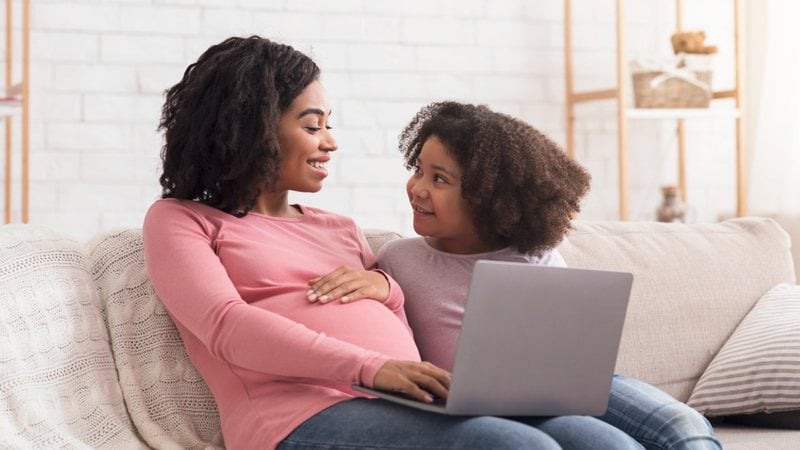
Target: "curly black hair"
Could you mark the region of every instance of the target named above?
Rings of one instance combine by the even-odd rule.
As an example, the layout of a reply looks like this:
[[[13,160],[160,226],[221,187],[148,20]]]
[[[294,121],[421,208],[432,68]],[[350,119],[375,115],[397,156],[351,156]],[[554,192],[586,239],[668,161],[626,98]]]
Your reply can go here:
[[[582,166],[568,157],[557,144],[531,126],[511,116],[493,111],[483,105],[474,105],[448,101],[429,104],[422,108],[401,133],[399,148],[404,156],[406,169],[415,168],[423,145],[429,137],[436,136],[460,166],[463,173],[461,194],[474,211],[473,222],[480,238],[492,246],[510,246],[521,252],[539,254],[558,245],[570,227],[571,219],[580,209],[580,201],[589,189],[590,175]]]
[[[195,200],[241,217],[253,208],[262,190],[271,188],[277,181],[281,158],[277,135],[277,126],[281,114],[306,87],[319,78],[319,68],[309,57],[291,47],[255,35],[246,38],[232,37],[207,49],[197,60],[186,68],[182,80],[166,91],[158,130],[166,132],[161,154],[164,170],[159,179],[162,189],[162,197]]]

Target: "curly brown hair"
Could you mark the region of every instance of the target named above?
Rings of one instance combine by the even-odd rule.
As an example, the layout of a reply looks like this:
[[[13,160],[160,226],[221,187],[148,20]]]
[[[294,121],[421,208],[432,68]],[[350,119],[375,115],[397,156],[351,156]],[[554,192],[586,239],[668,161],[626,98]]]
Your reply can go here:
[[[463,173],[461,194],[474,211],[473,221],[480,238],[491,245],[512,247],[521,252],[539,254],[558,245],[570,227],[571,218],[580,210],[580,201],[589,189],[590,175],[583,167],[566,156],[559,146],[536,129],[520,120],[491,110],[483,105],[472,105],[448,101],[429,104],[419,111],[400,135],[400,150],[404,156],[406,169],[415,168],[423,145],[428,138],[435,135],[460,166]]]
[[[309,57],[291,47],[255,35],[246,38],[232,37],[212,46],[185,70],[182,80],[165,92],[165,100],[158,129],[165,131],[165,142],[161,153],[163,172],[159,179],[162,189],[162,197],[195,200],[241,217],[253,208],[262,190],[272,188],[277,181],[281,158],[277,135],[277,126],[281,114],[306,87],[319,78],[319,68]]]

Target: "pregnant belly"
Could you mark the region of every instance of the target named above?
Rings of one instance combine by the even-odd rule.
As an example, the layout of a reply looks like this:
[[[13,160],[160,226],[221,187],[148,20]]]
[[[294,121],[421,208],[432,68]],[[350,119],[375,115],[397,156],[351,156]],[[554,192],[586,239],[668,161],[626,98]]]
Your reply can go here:
[[[403,322],[391,311],[379,302],[372,300],[361,300],[350,303],[333,302],[326,304],[306,302],[301,308],[294,308],[290,311],[283,312],[275,311],[313,330],[327,335],[383,354],[396,359],[411,360],[420,360],[419,354],[411,334]]]

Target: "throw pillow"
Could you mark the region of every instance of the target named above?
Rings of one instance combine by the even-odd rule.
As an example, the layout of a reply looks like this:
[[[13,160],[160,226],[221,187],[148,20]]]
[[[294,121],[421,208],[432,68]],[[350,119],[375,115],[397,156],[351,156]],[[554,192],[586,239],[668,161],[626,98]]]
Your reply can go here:
[[[706,416],[724,416],[764,412],[768,413],[800,409],[800,286],[784,284],[779,284],[767,292],[756,304],[739,325],[700,377],[687,403]]]
[[[88,252],[93,276],[104,304],[114,359],[121,383],[121,390],[132,419],[145,441],[154,448],[193,449],[220,449],[223,445],[218,409],[210,390],[189,359],[177,328],[167,313],[149,281],[145,268],[141,229],[127,229],[98,236],[88,244]]]

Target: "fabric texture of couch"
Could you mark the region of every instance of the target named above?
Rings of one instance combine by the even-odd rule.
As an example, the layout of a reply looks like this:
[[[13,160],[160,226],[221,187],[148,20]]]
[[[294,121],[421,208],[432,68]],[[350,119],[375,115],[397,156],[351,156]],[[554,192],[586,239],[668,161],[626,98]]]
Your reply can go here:
[[[224,447],[216,408],[207,388],[187,357],[178,334],[149,283],[144,269],[140,229],[129,229],[103,233],[85,245],[65,238],[55,231],[32,225],[8,225],[0,227],[0,448],[214,449]],[[654,384],[686,402],[705,369],[761,297],[777,284],[796,284],[788,235],[770,219],[746,218],[715,224],[682,225],[645,222],[577,222],[559,249],[570,266],[627,271],[634,273],[634,283],[616,371]],[[798,449],[800,430],[734,425],[725,422],[714,425],[727,450]],[[367,230],[368,242],[375,249],[398,234],[381,230]],[[800,406],[799,382],[791,381]]]

